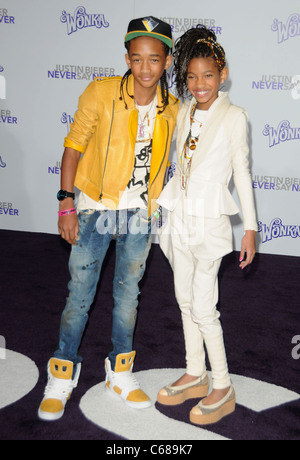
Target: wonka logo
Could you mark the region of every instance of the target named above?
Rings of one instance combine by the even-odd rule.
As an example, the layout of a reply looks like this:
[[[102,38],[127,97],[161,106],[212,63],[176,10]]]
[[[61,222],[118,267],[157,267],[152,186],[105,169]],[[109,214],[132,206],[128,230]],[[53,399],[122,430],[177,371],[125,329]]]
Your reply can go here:
[[[271,27],[272,31],[277,32],[277,38],[278,44],[280,44],[289,39],[300,35],[300,15],[296,13],[290,15],[286,23],[287,24],[285,24],[277,19],[274,19],[273,23]]]
[[[289,237],[295,239],[300,237],[300,225],[283,225],[281,218],[276,218],[271,221],[269,226],[258,221],[258,230],[262,235],[262,243],[266,243],[274,239],[285,237]]]
[[[80,5],[75,11],[73,16],[65,11],[62,12],[61,21],[62,22],[67,24],[67,31],[68,35],[76,32],[81,29],[89,27],[93,27],[100,28],[104,27],[105,28],[109,27],[109,23],[106,20],[104,14],[87,14],[86,9]]]
[[[263,136],[269,136],[269,147],[272,147],[279,144],[279,143],[294,140],[300,140],[300,128],[292,128],[289,121],[285,120],[279,124],[277,128],[270,127],[270,125],[265,125],[265,129],[263,131]]]

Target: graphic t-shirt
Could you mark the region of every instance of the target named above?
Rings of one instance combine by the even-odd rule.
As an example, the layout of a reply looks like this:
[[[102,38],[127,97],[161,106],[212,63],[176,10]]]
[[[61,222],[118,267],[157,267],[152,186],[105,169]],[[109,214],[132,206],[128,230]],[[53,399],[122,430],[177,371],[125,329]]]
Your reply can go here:
[[[138,129],[135,147],[135,163],[131,178],[124,192],[120,190],[122,194],[117,210],[139,208],[146,209],[148,206],[148,189],[150,174],[152,147],[152,141],[157,109],[157,95],[150,104],[146,106],[136,106],[139,112],[138,117]],[[96,202],[82,192],[80,192],[77,205],[77,210],[90,209],[103,210],[107,209],[100,201]]]

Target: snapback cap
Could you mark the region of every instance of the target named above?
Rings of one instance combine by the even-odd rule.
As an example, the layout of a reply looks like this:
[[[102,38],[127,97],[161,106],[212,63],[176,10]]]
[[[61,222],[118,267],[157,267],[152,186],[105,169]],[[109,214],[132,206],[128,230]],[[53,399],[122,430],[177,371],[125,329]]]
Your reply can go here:
[[[142,36],[148,36],[156,38],[166,44],[171,48],[173,47],[172,32],[171,26],[167,23],[155,17],[150,16],[148,17],[140,18],[132,20],[129,24],[127,33],[125,37],[125,43],[135,38]]]

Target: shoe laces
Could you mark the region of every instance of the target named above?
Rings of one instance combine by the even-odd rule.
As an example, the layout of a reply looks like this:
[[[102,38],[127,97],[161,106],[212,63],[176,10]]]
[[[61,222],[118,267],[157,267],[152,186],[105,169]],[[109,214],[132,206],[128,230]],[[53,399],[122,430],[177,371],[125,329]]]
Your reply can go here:
[[[61,399],[66,398],[69,396],[73,389],[73,381],[71,380],[67,380],[55,378],[56,377],[51,376],[49,379],[47,384],[45,390],[44,394],[50,399]]]
[[[125,388],[129,391],[133,391],[139,389],[140,389],[140,385],[134,375],[131,371],[127,371],[123,372],[119,372],[117,373],[113,372],[114,381],[114,385],[115,384],[121,388]]]

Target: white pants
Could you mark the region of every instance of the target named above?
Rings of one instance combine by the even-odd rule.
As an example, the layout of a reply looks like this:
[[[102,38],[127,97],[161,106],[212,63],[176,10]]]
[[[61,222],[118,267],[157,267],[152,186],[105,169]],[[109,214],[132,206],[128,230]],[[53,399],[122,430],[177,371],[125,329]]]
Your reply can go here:
[[[218,284],[218,275],[223,255],[232,251],[232,231],[228,216],[223,216],[218,219],[199,219],[199,227],[196,231],[193,223],[194,234],[199,236],[197,241],[193,238],[189,241],[186,234],[176,231],[175,219],[180,215],[180,211],[170,213],[168,223],[162,231],[160,238],[161,248],[169,260],[174,273],[175,292],[177,301],[181,310],[186,350],[187,374],[199,377],[204,376],[206,372],[205,353],[204,343],[206,348],[211,367],[214,389],[224,389],[230,386],[231,382],[228,369],[221,324],[219,319],[220,315],[217,309],[219,295]],[[209,251],[210,244],[214,244],[210,256]],[[200,235],[203,229],[203,239]],[[221,257],[215,259],[216,254]],[[223,238],[223,244],[219,244]],[[216,246],[219,248],[216,253]]]

